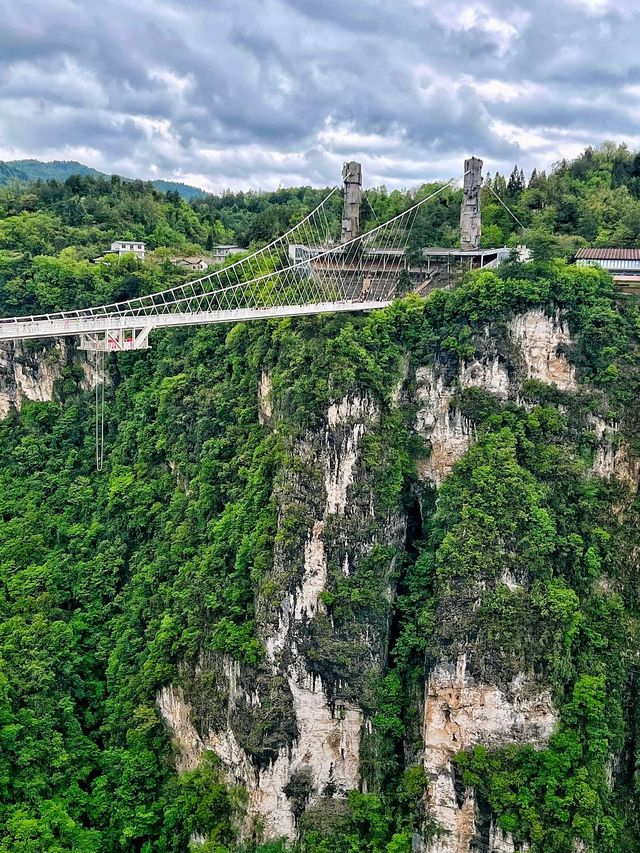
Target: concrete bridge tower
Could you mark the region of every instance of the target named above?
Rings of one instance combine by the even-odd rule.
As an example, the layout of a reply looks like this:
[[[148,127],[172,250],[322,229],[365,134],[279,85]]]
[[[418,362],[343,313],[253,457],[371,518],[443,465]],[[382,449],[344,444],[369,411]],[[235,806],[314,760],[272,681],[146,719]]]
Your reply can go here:
[[[362,193],[362,171],[361,164],[353,161],[344,164],[342,172],[345,187],[341,236],[341,243],[344,243],[360,235],[360,209]]]
[[[464,167],[465,171],[463,189],[464,196],[461,208],[460,223],[460,243],[462,251],[471,251],[479,248],[481,233],[481,194],[483,161],[475,157],[465,160]]]

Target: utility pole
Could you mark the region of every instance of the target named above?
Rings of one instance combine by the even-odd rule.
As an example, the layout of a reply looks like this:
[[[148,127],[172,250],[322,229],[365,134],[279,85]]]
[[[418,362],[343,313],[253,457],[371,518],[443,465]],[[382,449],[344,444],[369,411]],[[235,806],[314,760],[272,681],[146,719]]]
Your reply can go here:
[[[463,201],[461,206],[460,225],[460,243],[462,251],[470,251],[478,249],[480,245],[481,229],[481,194],[483,161],[475,157],[465,160],[464,167]]]
[[[344,164],[342,174],[344,182],[344,199],[341,238],[342,244],[360,235],[360,209],[362,193],[362,171],[361,164],[352,161]]]

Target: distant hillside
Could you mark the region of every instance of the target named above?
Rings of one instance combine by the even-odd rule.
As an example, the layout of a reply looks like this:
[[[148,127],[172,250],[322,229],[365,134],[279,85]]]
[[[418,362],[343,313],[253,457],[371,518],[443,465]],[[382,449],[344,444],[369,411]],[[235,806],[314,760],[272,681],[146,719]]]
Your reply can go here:
[[[0,161],[0,185],[5,185],[13,181],[60,180],[65,180],[72,175],[89,175],[95,177],[104,175],[97,170],[75,161],[58,161],[44,162],[31,159],[27,160]]]
[[[175,182],[162,180],[156,180],[152,182],[155,189],[164,192],[174,191],[179,193],[184,199],[188,201],[195,198],[202,198],[206,196],[206,192],[196,187],[179,182]]]
[[[97,177],[110,177],[104,173],[75,161],[53,161],[47,162],[31,159],[0,162],[0,187],[14,181],[25,182],[56,180],[63,181],[72,175],[79,175]],[[151,182],[156,189],[163,192],[175,191],[187,200],[204,197],[206,193],[200,189],[183,183],[160,180],[156,180]],[[128,177],[124,180],[133,180]]]

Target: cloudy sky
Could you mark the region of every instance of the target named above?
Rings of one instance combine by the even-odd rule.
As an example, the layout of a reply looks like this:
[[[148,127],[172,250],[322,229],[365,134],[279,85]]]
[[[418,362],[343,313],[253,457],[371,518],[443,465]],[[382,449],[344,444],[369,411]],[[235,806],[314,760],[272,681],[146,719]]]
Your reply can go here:
[[[483,156],[487,170],[509,171],[515,162],[526,169],[545,166],[609,137],[640,148],[640,4],[635,0],[488,0],[481,2],[453,0],[0,0],[0,158],[76,159],[107,172],[182,180],[213,190],[302,184],[334,185],[344,159],[362,160],[366,185],[409,186],[431,178],[459,176],[464,155]]]

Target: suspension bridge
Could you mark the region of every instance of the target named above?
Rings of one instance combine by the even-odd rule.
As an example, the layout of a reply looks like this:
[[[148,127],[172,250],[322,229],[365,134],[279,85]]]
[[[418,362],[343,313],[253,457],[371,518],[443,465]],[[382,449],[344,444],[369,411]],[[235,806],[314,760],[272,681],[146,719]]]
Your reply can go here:
[[[389,305],[400,293],[401,282],[419,292],[426,287],[430,273],[421,261],[412,267],[406,252],[419,209],[455,183],[451,180],[380,225],[360,234],[360,210],[362,187],[360,164],[352,162],[343,167],[344,195],[341,234],[333,234],[331,206],[340,187],[333,188],[316,208],[273,242],[195,280],[162,291],[111,304],[68,311],[0,319],[0,342],[80,336],[80,348],[98,353],[149,348],[149,333],[158,328],[255,320],[335,312],[367,311]],[[461,214],[461,232],[465,237],[465,216],[479,237],[479,186],[482,161],[473,158],[465,162],[465,200]]]
[[[269,244],[199,278],[161,291],[106,305],[43,314],[0,319],[0,342],[80,336],[80,348],[94,353],[97,380],[95,386],[95,408],[96,470],[101,471],[104,463],[105,401],[104,361],[106,353],[149,348],[149,336],[155,329],[340,312],[360,312],[385,307],[409,289],[423,294],[433,282],[432,259],[446,259],[447,271],[453,255],[476,266],[495,265],[500,262],[499,250],[480,250],[480,197],[482,161],[473,157],[465,161],[460,227],[460,250],[419,248],[410,259],[408,249],[419,210],[457,181],[446,182],[399,214],[361,234],[360,226],[362,179],[360,163],[346,163],[343,170],[344,193],[340,234],[334,224],[333,210],[340,187],[334,187],[314,210]]]

